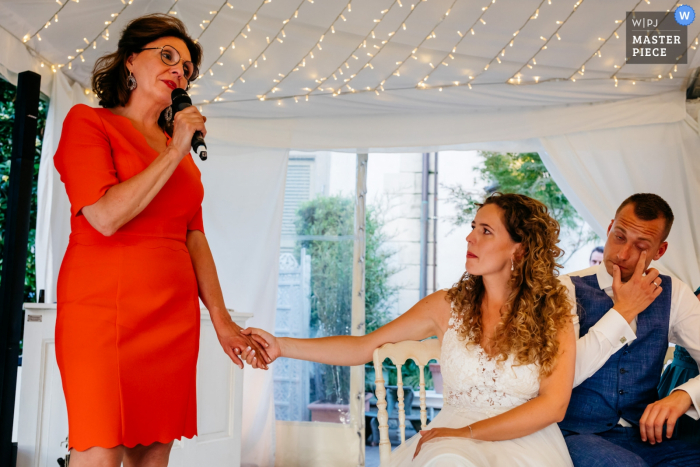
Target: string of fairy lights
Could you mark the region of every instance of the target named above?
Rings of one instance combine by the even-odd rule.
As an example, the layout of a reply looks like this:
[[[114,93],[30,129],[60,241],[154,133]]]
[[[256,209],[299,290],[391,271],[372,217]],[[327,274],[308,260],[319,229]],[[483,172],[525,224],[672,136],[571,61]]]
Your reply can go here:
[[[679,61],[687,54],[690,49],[696,50],[700,44],[700,31],[691,42],[684,52],[684,53],[678,56],[672,68],[672,72],[670,68],[668,73],[669,79],[673,79],[672,73],[677,72],[677,66]]]
[[[51,26],[51,21],[58,22],[58,14],[71,2],[68,0],[63,0],[63,2],[56,0],[56,1],[60,6],[49,18],[47,21],[32,34],[28,34],[23,37],[22,40],[25,43],[35,37],[40,41],[42,40],[39,33],[43,30]],[[78,3],[80,0],[73,0],[73,2]]]
[[[208,73],[212,76],[214,75],[213,70],[213,66],[218,63],[222,66],[223,62],[221,60],[227,51],[235,49],[235,41],[239,39],[241,36],[247,39],[247,34],[243,31],[247,30],[250,33],[250,23],[257,20],[258,15],[260,11],[266,4],[271,3],[272,0],[263,0],[246,22],[244,26],[241,27],[228,44],[228,45],[219,47],[220,52],[219,55],[205,71],[198,76],[200,80]],[[227,2],[227,6],[232,9],[234,7]]]
[[[613,37],[619,40],[620,36],[617,31],[626,23],[628,17],[635,14],[638,6],[645,0],[639,0],[631,10],[627,14],[623,20],[615,20],[616,27],[604,40],[601,36],[597,39],[603,42],[592,55],[585,60],[583,64],[576,69],[568,78],[574,82],[576,81],[576,75],[584,76],[586,64],[595,57],[602,58],[601,50],[608,42]],[[617,64],[612,66],[617,67]]]
[[[347,87],[349,92],[356,92],[356,90],[350,86],[350,82],[355,79],[360,72],[368,67],[374,69],[373,62],[396,35],[402,30],[407,30],[406,22],[412,16],[414,12],[418,10],[418,5],[412,4],[408,13],[402,20],[395,30],[388,33],[388,39],[381,41],[381,46],[374,44],[373,47],[377,49],[375,53],[366,52],[366,55],[371,58],[366,62],[362,68],[348,78],[344,79],[344,83],[343,86]],[[335,90],[332,88],[327,88],[333,91],[334,96],[339,95],[342,91],[342,86]],[[321,86],[324,83],[318,85],[316,89],[323,90]],[[337,81],[337,76],[333,73],[332,77]],[[366,42],[363,42],[362,47],[366,49]],[[428,0],[420,0],[422,1],[418,4],[426,2]],[[342,75],[342,65],[339,73]],[[431,36],[435,36],[434,29]],[[377,39],[373,33],[373,39]],[[453,5],[458,1],[454,0]]]
[[[101,36],[105,41],[109,41],[109,27],[117,17],[123,13],[133,2],[135,0],[121,0],[123,6],[120,11],[110,14],[110,19],[104,21],[105,26],[91,41],[86,38],[83,39],[87,47],[92,46],[93,50],[97,48],[97,41]],[[76,48],[76,56],[69,55],[67,62],[58,65],[58,69],[67,65],[68,69],[72,69],[72,63],[79,57],[83,63],[85,60],[83,54],[85,47],[81,48]]]
[[[475,27],[478,27],[479,23],[485,26],[486,22],[483,18],[491,5],[495,4],[497,0],[488,0],[487,4],[481,9],[481,13],[474,21],[468,29],[465,29],[464,33],[460,30],[456,31],[459,38],[452,48],[451,51],[446,54],[438,61],[438,65],[436,66],[429,62],[431,69],[421,82],[426,83],[433,73],[442,66],[446,66],[447,60],[449,58],[454,61],[454,54],[457,53],[457,49],[462,43],[465,38],[476,35]],[[419,83],[418,86],[424,86]]]
[[[389,7],[381,11],[381,17],[373,20],[374,26],[351,53],[327,76],[315,79],[316,86],[301,88],[305,92],[271,98],[272,94],[279,92],[281,83],[308,64],[323,49],[322,42],[330,34],[335,34],[339,21],[347,21],[346,15],[351,14],[353,0],[345,0],[340,11],[314,44],[292,68],[283,73],[278,73],[270,87],[256,98],[262,101],[275,99],[279,106],[283,100],[292,99],[296,102],[318,96],[336,96],[346,93],[392,91],[400,88],[385,88],[385,83],[394,76],[401,76],[401,69],[411,58],[418,60],[417,55],[427,42],[436,37],[436,31],[448,17],[459,0],[453,0],[449,7],[432,28],[430,33],[414,46],[404,60],[397,61],[391,73],[381,78],[376,86],[354,89],[352,83],[365,68],[373,69],[382,52],[402,30],[407,30],[406,22],[425,0],[415,0],[401,20],[397,28],[392,30],[384,40],[379,39],[377,29],[396,6],[403,8],[402,0],[394,0]],[[461,80],[440,84],[428,85],[428,81],[439,68],[448,66],[467,37],[477,35],[478,27],[486,25],[485,15],[497,0],[487,0],[487,4],[481,8],[480,14],[468,28],[455,31],[459,38],[440,61],[427,63],[431,68],[413,88],[421,90],[442,89],[447,87],[495,84],[491,83],[474,83],[475,79],[487,72],[495,63],[500,64],[508,47],[513,47],[518,35],[531,22],[537,20],[545,2],[551,5],[554,0],[541,0],[535,10],[513,34],[506,44],[485,64],[480,72]],[[578,0],[565,18],[557,23],[556,29],[548,36],[539,36],[544,41],[537,50],[506,82],[510,84],[540,84],[545,82],[569,80],[575,82],[583,77],[590,61],[602,57],[602,49],[614,39],[620,39],[619,30],[630,15],[634,15],[642,3],[650,6],[653,0],[639,0],[623,19],[615,21],[616,27],[606,38],[598,37],[600,43],[592,54],[568,76],[542,79],[538,76],[524,77],[527,72],[536,68],[538,55],[561,39],[561,31],[585,0]],[[290,22],[299,17],[299,11],[305,3],[313,4],[315,0],[301,0],[291,15],[283,21],[277,34],[266,37],[267,44],[256,56],[240,64],[242,70],[210,100],[202,100],[201,105],[224,101],[223,97],[238,81],[245,82],[244,76],[250,70],[258,67],[258,61],[267,62],[266,52],[275,43],[282,44],[287,36],[285,29]],[[109,27],[135,0],[120,0],[124,6],[104,21],[104,28],[91,40],[83,38],[85,45],[76,49],[75,55],[68,55],[66,62],[59,64],[49,64],[53,72],[64,67],[71,69],[75,60],[86,61],[83,52],[90,47],[96,49],[99,43],[109,42]],[[235,48],[235,41],[241,38],[247,39],[251,29],[251,23],[256,21],[262,8],[273,0],[262,0],[251,16],[226,46],[219,47],[221,53],[199,77],[200,81],[214,75],[214,66],[224,66],[225,54]],[[678,69],[678,63],[691,49],[696,50],[700,44],[699,32],[665,75],[661,74],[651,77],[620,77],[619,73],[627,63],[628,57],[619,65],[614,64],[615,71],[608,77],[617,88],[619,80],[631,81],[633,85],[638,81],[658,81],[664,79],[673,79]],[[64,10],[69,3],[79,3],[79,0],[56,0],[59,6],[45,23],[33,32],[25,34],[21,40],[30,49],[38,54],[28,43],[34,39],[42,41],[41,33],[73,9]],[[217,10],[208,11],[209,15],[202,19],[197,42],[211,26],[214,20],[227,8],[234,9],[233,0],[223,1]],[[177,15],[175,8],[180,0],[175,0],[168,10],[168,14]],[[674,0],[665,14],[671,14],[672,8],[681,4]],[[331,78],[340,82],[338,87],[328,85]],[[359,68],[349,66],[352,59],[358,64]],[[228,100],[228,102],[240,102],[252,99]],[[358,54],[370,58],[362,61]]]
[[[555,21],[558,26],[552,34],[548,37],[540,36],[544,41],[544,43],[527,62],[518,69],[507,82],[511,84],[517,81],[519,85],[521,81],[521,71],[525,68],[533,69],[537,65],[536,58],[543,50],[547,50],[549,43],[556,37],[560,42],[561,38],[559,33],[563,26],[565,25],[578,9],[578,7],[586,0],[581,0],[573,6],[574,7],[567,17],[562,21]],[[534,76],[535,84],[539,83],[539,76]],[[644,0],[639,0],[640,2]]]
[[[314,52],[318,47],[318,51],[322,50],[321,44],[328,33],[335,34],[335,26],[338,21],[346,21],[345,13],[350,14],[352,11],[352,1],[350,1],[339,13],[331,24],[321,35],[314,45],[306,52],[302,58],[291,70],[284,74],[280,74],[280,77],[273,80],[275,84],[265,92],[257,97],[264,99],[270,93],[274,93],[279,90],[279,86],[289,76],[302,68],[306,67],[306,60],[309,59],[311,60],[315,58]]]
[[[249,58],[247,68],[244,62],[241,65],[242,71],[232,80],[228,86],[222,86],[222,90],[218,95],[214,97],[213,102],[218,102],[223,100],[222,95],[235,85],[238,80],[245,82],[244,75],[252,68],[257,68],[259,59],[266,61],[267,59],[265,54],[273,43],[278,42],[282,44],[286,35],[285,29],[291,21],[298,18],[301,7],[308,2],[313,4],[315,0],[301,0],[291,15],[286,19],[282,21],[282,26],[275,36],[270,40],[270,36],[266,36],[267,46],[254,58]],[[248,23],[245,27],[249,33],[252,31]],[[213,72],[211,66],[207,71],[213,76]],[[236,48],[232,40],[230,48]],[[257,15],[253,14],[253,20],[257,20]],[[211,102],[208,100],[202,100],[205,104]],[[241,33],[242,36],[247,39],[247,35]],[[269,3],[272,0],[265,0],[265,3]],[[226,51],[221,48],[222,55]],[[223,66],[223,62],[217,62],[218,64]]]
[[[487,71],[494,62],[502,63],[500,57],[505,56],[506,47],[513,47],[516,38],[527,25],[531,21],[538,19],[542,7],[545,1],[551,6],[553,0],[545,0],[541,0],[534,11],[518,29],[512,34],[512,38],[504,45],[494,57],[489,60],[484,67],[482,72],[474,75],[469,75],[467,81],[455,81],[445,84],[433,86],[428,86],[426,82],[430,75],[422,79],[415,87],[424,90],[437,88],[440,92],[446,87],[455,87],[466,86],[472,90],[472,82],[479,76]],[[574,10],[578,7],[583,0],[579,0],[574,6]],[[475,32],[472,27],[468,33],[475,35]],[[478,20],[484,25],[486,24],[482,17]],[[462,32],[458,30],[458,35],[463,36]],[[482,9],[483,14],[486,10]],[[446,62],[442,63],[443,67]]]
[[[167,13],[173,15],[177,15],[177,10],[176,12],[175,7],[179,2],[179,0],[175,0],[173,4],[168,8]]]
[[[399,8],[403,8],[402,0],[395,0],[391,5],[380,12],[381,16],[373,21],[374,25],[372,28],[352,51],[352,52],[341,61],[339,66],[336,67],[334,72],[322,78],[316,80],[317,86],[314,88],[303,88],[307,92],[302,96],[307,102],[311,93],[319,89],[323,84],[326,81],[336,73],[342,74],[342,67],[346,65],[346,69],[349,69],[349,63],[351,59],[359,60],[359,58],[356,54],[363,48],[366,48],[367,41],[371,39],[369,37],[376,38],[376,34],[375,32],[382,22],[387,16],[389,12],[393,10],[397,4]],[[294,100],[298,102],[298,97]],[[355,77],[352,74],[351,77]]]
[[[431,33],[427,36],[402,60],[396,62],[396,68],[386,77],[380,81],[378,85],[373,88],[368,87],[367,90],[376,92],[374,93],[379,95],[379,90],[383,91],[385,90],[383,86],[387,80],[392,76],[400,76],[400,69],[407,60],[411,58],[418,60],[416,53],[423,45],[427,41],[436,38],[435,30],[445,21],[456,4],[458,0],[455,0],[446,11],[438,22],[432,29]],[[439,65],[447,66],[446,57]],[[430,65],[434,70],[435,66],[430,62]],[[453,58],[454,58],[453,54],[447,54]],[[483,10],[482,15],[483,17]]]
[[[83,40],[87,46],[76,48],[76,55],[68,55],[66,63],[54,64],[43,59],[40,66],[43,67],[47,61],[54,73],[65,66],[68,66],[68,69],[72,69],[72,63],[78,58],[85,62],[83,54],[86,48],[92,46],[93,50],[97,48],[97,40],[101,37],[107,41],[109,40],[109,25],[111,25],[115,18],[122,14],[127,7],[132,4],[134,0],[120,0],[123,5],[122,9],[115,13],[110,13],[110,19],[105,21],[105,27],[90,41],[86,36]],[[79,0],[55,0],[61,6],[52,14],[50,19],[32,34],[27,34],[23,36],[22,41],[28,48],[38,55],[35,49],[27,44],[35,37],[38,41],[42,40],[40,32],[48,28],[51,24],[51,19],[56,24],[59,20],[59,15],[69,3],[79,3]]]
[[[209,11],[209,15],[214,15],[209,19],[204,19],[198,24],[202,30],[199,34],[195,40],[195,42],[199,41],[202,36],[221,12],[224,7],[227,6],[231,9],[235,7],[227,0],[225,0],[221,6],[217,10]]]
[[[541,0],[541,1],[535,10],[517,30],[512,35],[512,39],[505,43],[501,50],[485,65],[482,71],[473,76],[469,76],[469,79],[466,83],[470,90],[473,81],[482,74],[488,70],[495,60],[499,64],[503,63],[500,57],[505,56],[506,47],[513,47],[515,40],[520,33],[530,22],[538,19],[540,9],[546,1],[551,5],[553,0]],[[580,5],[583,0],[578,0],[574,5],[574,11]]]

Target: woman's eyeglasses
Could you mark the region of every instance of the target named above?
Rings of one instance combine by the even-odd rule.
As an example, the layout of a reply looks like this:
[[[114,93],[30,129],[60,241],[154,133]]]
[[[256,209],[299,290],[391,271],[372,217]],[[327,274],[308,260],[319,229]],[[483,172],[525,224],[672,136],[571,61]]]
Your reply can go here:
[[[174,47],[167,45],[160,47],[143,48],[141,51],[148,50],[161,50],[161,59],[163,63],[169,66],[177,66],[182,60],[180,54]],[[183,61],[183,70],[185,79],[190,82],[198,77],[198,68],[190,61]]]

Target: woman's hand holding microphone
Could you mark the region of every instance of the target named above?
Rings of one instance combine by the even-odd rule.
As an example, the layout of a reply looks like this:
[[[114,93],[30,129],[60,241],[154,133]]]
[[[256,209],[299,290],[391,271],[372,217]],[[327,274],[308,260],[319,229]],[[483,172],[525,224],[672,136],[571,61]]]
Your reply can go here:
[[[198,109],[194,106],[190,106],[174,114],[173,120],[173,136],[169,148],[174,151],[178,163],[190,152],[192,145],[192,139],[195,132],[200,131],[206,137],[206,129],[205,127],[206,117],[202,116]]]

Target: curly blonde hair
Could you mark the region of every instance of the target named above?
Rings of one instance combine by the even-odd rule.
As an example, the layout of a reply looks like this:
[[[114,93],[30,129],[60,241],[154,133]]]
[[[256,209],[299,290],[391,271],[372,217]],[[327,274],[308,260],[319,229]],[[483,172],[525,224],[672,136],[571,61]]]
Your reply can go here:
[[[558,222],[550,216],[547,208],[543,203],[523,195],[496,193],[485,200],[478,208],[492,204],[502,209],[502,219],[512,240],[521,244],[520,253],[516,259],[510,281],[510,294],[501,311],[501,319],[495,330],[492,347],[497,353],[497,361],[505,361],[513,353],[516,364],[539,363],[541,378],[551,374],[555,366],[559,350],[558,333],[571,318],[570,313],[571,306],[566,289],[557,279],[559,265],[556,261],[565,252],[557,246],[560,229]],[[482,277],[466,273],[446,294],[446,300],[452,303],[453,311],[463,320],[457,331],[461,338],[467,340],[468,345],[481,343],[483,335],[481,305],[485,291]]]

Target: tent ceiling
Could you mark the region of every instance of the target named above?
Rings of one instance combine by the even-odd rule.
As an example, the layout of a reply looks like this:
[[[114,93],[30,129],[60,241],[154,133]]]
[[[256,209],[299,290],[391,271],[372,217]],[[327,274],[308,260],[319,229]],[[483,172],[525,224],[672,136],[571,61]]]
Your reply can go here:
[[[26,45],[36,50],[48,65],[62,65],[66,74],[89,88],[89,74],[97,57],[114,50],[120,31],[129,20],[147,13],[174,11],[205,48],[202,75],[192,93],[194,101],[207,106],[206,115],[257,118],[463,112],[485,109],[560,105],[607,101],[650,95],[681,89],[697,54],[691,47],[687,65],[634,65],[623,66],[625,58],[625,25],[615,23],[625,18],[626,11],[664,11],[675,8],[676,2],[667,0],[581,0],[541,0],[235,0],[101,0],[0,0],[0,25],[19,39],[29,35]],[[698,20],[688,28],[689,41],[700,33]],[[425,90],[418,84],[430,73]],[[700,0],[686,2],[698,10]],[[620,78],[617,87],[612,76]],[[585,65],[584,75],[577,73]]]

